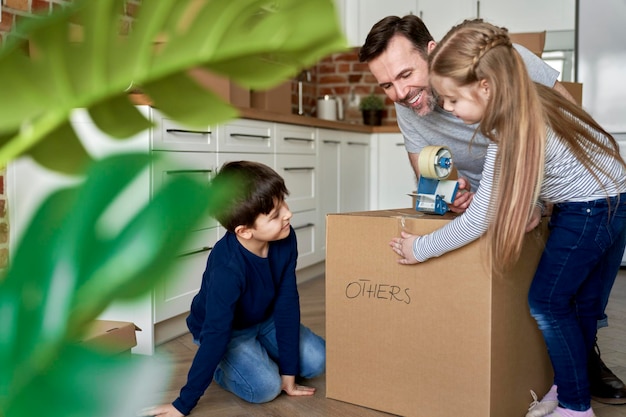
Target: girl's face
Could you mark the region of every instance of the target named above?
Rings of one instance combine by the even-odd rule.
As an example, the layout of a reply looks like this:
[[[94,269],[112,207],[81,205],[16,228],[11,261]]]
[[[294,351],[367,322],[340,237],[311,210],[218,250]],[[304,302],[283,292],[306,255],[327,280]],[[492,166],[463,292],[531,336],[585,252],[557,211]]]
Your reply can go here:
[[[439,76],[433,74],[431,77],[431,83],[439,95],[443,108],[457,117],[463,120],[464,124],[474,124],[481,121],[486,109],[489,97],[489,86],[486,80],[482,80],[465,86],[459,86],[452,78]]]

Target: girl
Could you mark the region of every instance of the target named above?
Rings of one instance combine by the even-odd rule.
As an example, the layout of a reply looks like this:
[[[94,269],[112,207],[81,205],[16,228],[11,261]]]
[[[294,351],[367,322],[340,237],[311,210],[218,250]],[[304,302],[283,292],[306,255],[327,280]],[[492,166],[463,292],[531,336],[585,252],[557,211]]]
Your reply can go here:
[[[620,156],[617,142],[584,111],[547,87],[533,84],[518,53],[513,49],[506,30],[474,19],[455,26],[429,55],[431,82],[445,108],[468,124],[479,123],[479,131],[490,140],[480,185],[467,211],[437,231],[425,236],[415,236],[403,232],[401,237],[392,239],[390,246],[401,258],[398,262],[408,264],[423,262],[469,243],[485,233],[491,244],[492,263],[500,273],[512,266],[519,257],[525,233],[537,224],[545,203],[554,204],[550,225],[551,232],[529,291],[530,310],[544,336],[554,370],[554,385],[543,401],[529,411],[528,416],[587,417],[595,416],[591,408],[586,362],[595,342],[597,319],[601,312],[601,290],[604,280],[615,280],[626,242],[626,164]]]

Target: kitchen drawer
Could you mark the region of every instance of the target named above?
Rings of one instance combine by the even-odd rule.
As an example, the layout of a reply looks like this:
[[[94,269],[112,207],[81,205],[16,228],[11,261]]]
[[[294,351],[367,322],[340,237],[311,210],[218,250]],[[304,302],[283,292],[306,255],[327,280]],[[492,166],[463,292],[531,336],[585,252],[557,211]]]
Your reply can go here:
[[[278,174],[282,176],[289,192],[290,193],[286,200],[290,207],[291,211],[295,212],[316,209],[316,160],[315,155],[286,155],[276,155],[276,170]]]
[[[310,210],[308,211],[294,213],[291,220],[291,224],[296,234],[299,254],[298,259],[297,270],[311,265],[323,260],[323,254],[317,253],[315,243],[319,229],[316,223],[317,219],[317,210]]]
[[[205,269],[207,260],[211,250],[214,246],[218,239],[218,227],[199,230],[191,233],[189,238],[177,253],[177,259],[164,280],[155,287],[154,295],[155,305],[155,324],[162,321],[189,311],[192,300],[199,290],[202,280],[202,275]]]
[[[283,153],[308,154],[315,154],[316,150],[316,132],[314,128],[282,124],[276,124],[276,153]]]
[[[223,166],[226,162],[237,161],[253,161],[261,163],[266,165],[274,169],[274,154],[265,154],[243,153],[218,153],[217,156],[218,169]]]
[[[187,152],[153,152],[155,159],[152,169],[152,175],[151,194],[154,195],[156,191],[171,179],[181,175],[190,176],[209,182],[215,175],[217,163],[216,153]],[[195,230],[208,228],[217,226],[217,221],[209,216],[205,216],[197,226]],[[179,203],[183,204],[186,202],[182,201]]]
[[[228,123],[220,127],[218,137],[218,152],[240,152],[271,153],[274,151],[275,143],[275,136],[274,123],[252,120],[240,119]]]
[[[217,136],[216,127],[208,125],[197,128],[193,128],[181,125],[162,115],[157,111],[153,109],[153,121],[155,125],[151,131],[151,149],[156,150],[189,151],[204,152],[215,152],[217,149]]]

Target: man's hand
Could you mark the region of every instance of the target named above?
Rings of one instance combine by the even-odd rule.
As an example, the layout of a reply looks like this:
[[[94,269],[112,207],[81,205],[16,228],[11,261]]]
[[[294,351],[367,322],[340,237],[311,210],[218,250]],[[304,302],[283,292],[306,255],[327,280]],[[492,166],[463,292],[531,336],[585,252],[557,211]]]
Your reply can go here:
[[[473,198],[474,193],[470,192],[471,185],[467,179],[460,177],[457,181],[459,185],[457,193],[453,202],[449,207],[450,211],[457,213],[463,213],[467,209],[471,202]]]
[[[407,233],[403,231],[401,233],[401,237],[395,238],[392,239],[389,244],[393,251],[401,257],[397,262],[404,265],[414,264],[418,263],[413,254],[413,243],[418,236]]]
[[[287,395],[292,396],[310,396],[314,394],[317,388],[304,386],[295,383],[295,376],[291,375],[281,375],[282,386],[281,388]]]

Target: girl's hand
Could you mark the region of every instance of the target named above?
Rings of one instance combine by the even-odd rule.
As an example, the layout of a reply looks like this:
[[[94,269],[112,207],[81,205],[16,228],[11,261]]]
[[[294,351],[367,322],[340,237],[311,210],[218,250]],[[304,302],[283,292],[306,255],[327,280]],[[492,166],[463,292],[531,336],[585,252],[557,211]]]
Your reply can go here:
[[[527,224],[525,231],[529,232],[535,229],[539,224],[541,220],[542,215],[540,207],[535,206]]]
[[[413,254],[413,243],[418,236],[407,233],[403,231],[401,233],[401,237],[395,238],[392,239],[389,244],[393,251],[401,257],[397,262],[404,265],[414,264],[418,263]]]

